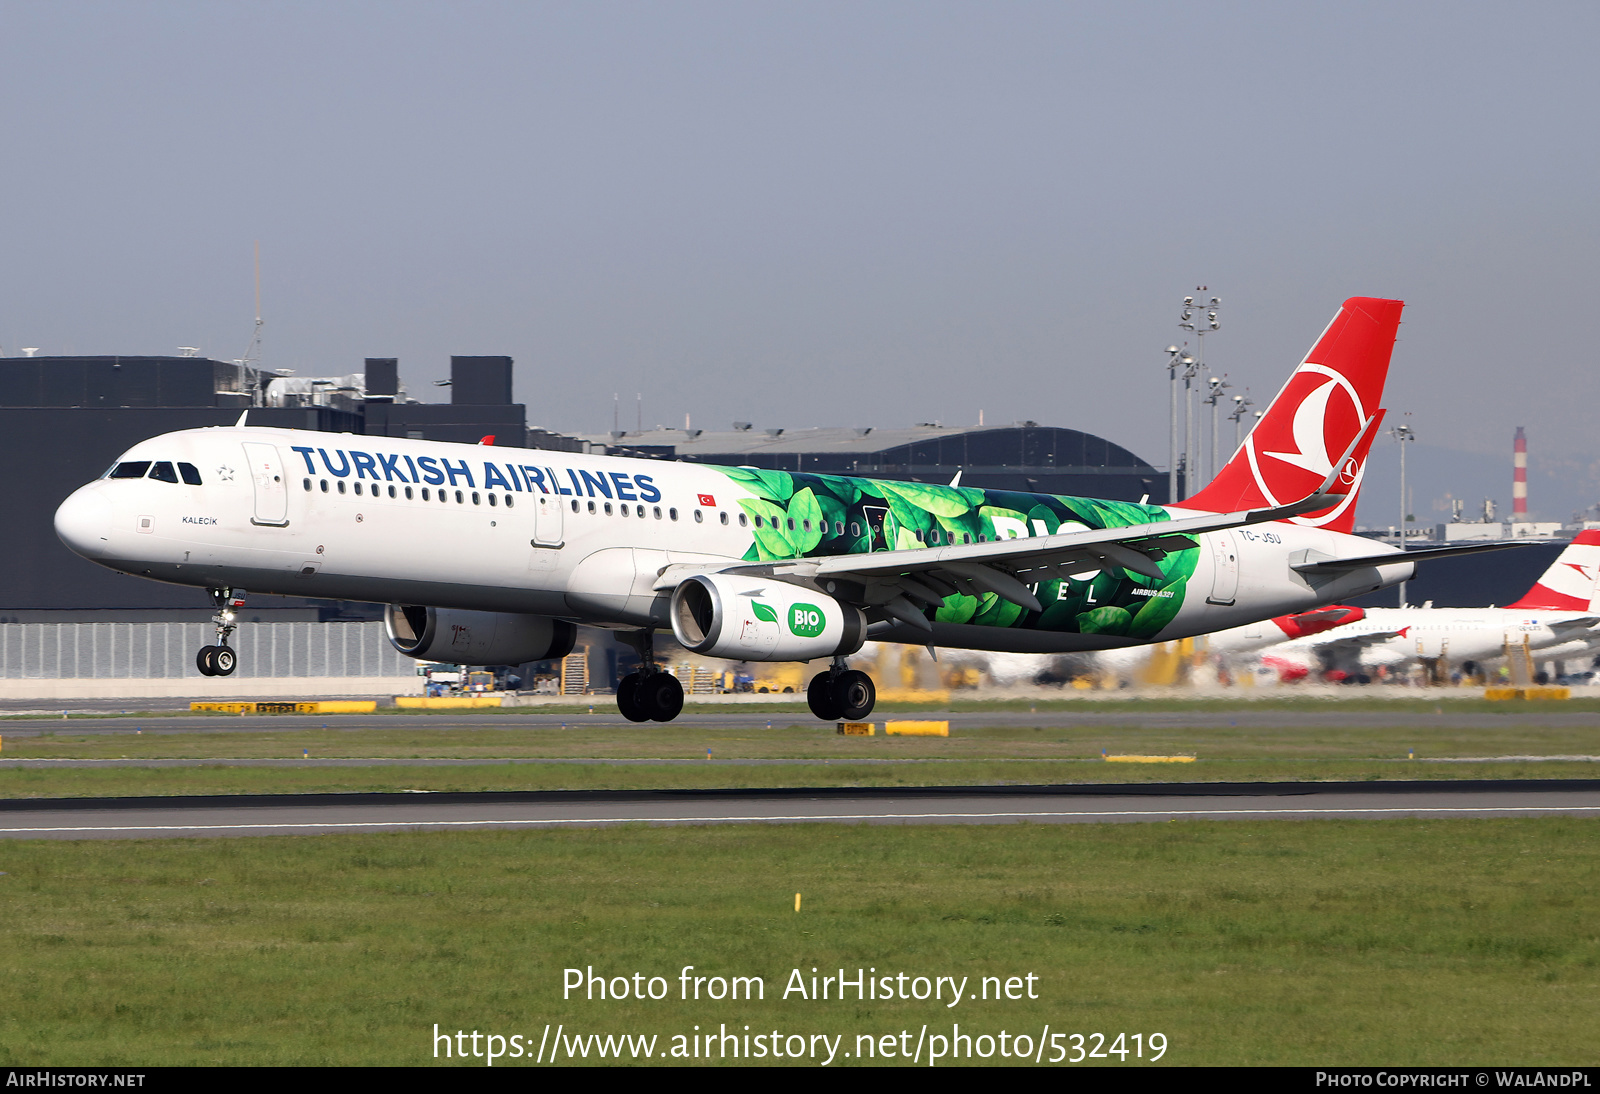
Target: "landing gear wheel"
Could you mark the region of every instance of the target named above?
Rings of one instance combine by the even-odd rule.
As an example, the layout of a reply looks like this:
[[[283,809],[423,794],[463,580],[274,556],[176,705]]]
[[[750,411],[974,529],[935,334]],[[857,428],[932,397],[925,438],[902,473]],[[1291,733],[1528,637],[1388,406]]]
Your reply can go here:
[[[639,697],[640,687],[645,678],[639,673],[635,672],[624,676],[617,686],[617,703],[620,713],[631,722],[643,722],[650,720],[650,715],[641,707]]]
[[[208,645],[201,648],[196,655],[196,667],[201,674],[210,677],[218,674],[213,659],[218,646]]]
[[[848,670],[835,677],[833,688],[833,696],[840,709],[839,717],[847,721],[859,721],[869,716],[875,704],[876,690],[872,678],[860,670]]]
[[[660,722],[667,722],[675,719],[682,710],[684,699],[681,683],[671,673],[659,672],[646,678],[638,688],[637,699],[640,708],[650,719]]]
[[[215,646],[211,658],[214,674],[218,676],[227,676],[233,673],[237,665],[237,656],[235,651],[227,646]]]
[[[843,705],[837,696],[834,685],[836,676],[830,672],[822,672],[812,679],[807,690],[808,705],[815,716],[824,721],[838,721],[842,715]]]

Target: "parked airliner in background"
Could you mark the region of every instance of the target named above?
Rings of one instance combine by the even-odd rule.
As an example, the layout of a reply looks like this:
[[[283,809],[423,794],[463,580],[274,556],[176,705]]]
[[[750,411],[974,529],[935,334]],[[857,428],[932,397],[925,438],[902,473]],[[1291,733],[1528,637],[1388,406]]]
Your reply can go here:
[[[1595,652],[1600,638],[1600,531],[1581,531],[1522,598],[1501,608],[1457,608],[1419,607],[1366,609],[1359,618],[1311,636],[1286,639],[1261,649],[1262,661],[1288,679],[1315,673],[1337,679],[1358,676],[1377,666],[1399,667],[1416,662],[1462,665],[1491,661],[1524,648],[1541,659],[1563,659]],[[1228,636],[1261,629],[1249,626],[1207,637],[1208,647],[1228,653]]]
[[[1409,578],[1418,557],[1485,549],[1482,545],[1403,554],[1349,534],[1402,308],[1400,301],[1352,298],[1344,306],[1217,479],[1182,505],[1170,507],[951,486],[246,426],[189,429],[142,441],[59,506],[56,531],[72,551],[117,571],[211,590],[219,640],[196,655],[201,673],[227,675],[236,664],[228,641],[243,591],[384,602],[390,642],[412,657],[470,664],[514,664],[562,656],[572,648],[577,624],[615,628],[639,650],[642,668],[621,680],[617,705],[631,720],[670,720],[682,709],[682,686],[654,660],[653,635],[665,627],[694,654],[748,661],[830,661],[807,689],[811,708],[821,718],[863,718],[874,706],[875,686],[845,661],[866,639],[1018,652],[1061,652],[1114,648],[1206,633],[1354,596]]]
[[[1255,653],[1355,623],[1365,618],[1366,610],[1358,606],[1331,605],[1275,617],[1213,632],[1204,636],[1204,654],[1229,659]],[[1098,669],[1125,677],[1149,661],[1152,651],[1149,647],[1128,647],[1102,651],[1095,655],[1095,664]]]

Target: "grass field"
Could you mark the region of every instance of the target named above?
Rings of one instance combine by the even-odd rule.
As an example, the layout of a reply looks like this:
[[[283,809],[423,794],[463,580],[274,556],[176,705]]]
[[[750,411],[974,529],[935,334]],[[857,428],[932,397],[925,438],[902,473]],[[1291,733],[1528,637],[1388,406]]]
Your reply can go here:
[[[0,844],[1,1058],[6,1064],[432,1064],[432,1026],[538,1039],[547,1022],[571,1033],[658,1034],[658,1054],[691,1029],[844,1035],[839,1051],[855,1051],[857,1034],[975,1033],[1164,1033],[1167,1064],[1597,1064],[1593,999],[1600,988],[1600,828],[1594,820],[1546,819],[958,827],[745,826],[152,841]],[[781,999],[792,969],[971,978],[1036,975],[1037,1000],[939,1002]],[[661,1002],[562,1000],[562,969],[592,966],[608,975],[662,975],[673,995]],[[762,976],[765,1001],[676,1002],[681,966],[705,976]]]
[[[1139,696],[1113,692],[1075,693],[1068,698],[961,698],[959,693],[939,709],[955,713],[1008,713],[1025,712],[1110,714],[1212,713],[1240,710],[1302,712],[1388,712],[1402,719],[1407,715],[1444,712],[1501,714],[1600,713],[1600,698],[1578,697],[1563,701],[1486,701],[1478,689],[1449,689],[1425,691],[1337,692],[1334,696],[1283,694],[1261,697],[1240,691],[1226,697]],[[0,712],[0,727],[40,722],[165,717],[216,717],[215,713],[189,710],[186,702],[171,710],[56,710],[55,706],[71,708],[71,700],[38,700],[41,710],[13,713]],[[512,721],[532,715],[570,716],[576,720],[596,713],[616,717],[615,697],[600,694],[579,702],[474,710],[472,717]],[[804,698],[786,697],[769,702],[686,702],[682,716],[741,714],[811,720]],[[461,717],[461,710],[428,710],[382,706],[364,717],[451,720]],[[927,703],[878,701],[872,716],[930,713]]]
[[[752,725],[696,724],[692,715],[666,726],[624,727],[573,723],[567,728],[529,726],[512,716],[452,724],[429,717],[328,721],[328,728],[303,728],[265,718],[251,720],[245,732],[140,732],[137,720],[115,733],[74,732],[71,722],[26,723],[28,736],[5,735],[0,760],[214,760],[202,767],[0,767],[0,798],[106,795],[425,790],[633,789],[684,787],[965,785],[1011,783],[1600,777],[1597,761],[1487,760],[1496,756],[1600,756],[1600,717],[1557,725],[1528,724],[1509,714],[1486,728],[1412,721],[1417,711],[1391,711],[1395,721],[1306,727],[1290,709],[1279,724],[1188,727],[1150,725],[1130,715],[1127,723],[958,728],[950,738],[840,737],[819,724],[757,718]],[[308,755],[318,760],[463,760],[466,765],[230,766],[229,760],[296,760]],[[1102,762],[1101,752],[1197,756],[1195,763],[1140,765]],[[630,762],[572,763],[581,759]]]

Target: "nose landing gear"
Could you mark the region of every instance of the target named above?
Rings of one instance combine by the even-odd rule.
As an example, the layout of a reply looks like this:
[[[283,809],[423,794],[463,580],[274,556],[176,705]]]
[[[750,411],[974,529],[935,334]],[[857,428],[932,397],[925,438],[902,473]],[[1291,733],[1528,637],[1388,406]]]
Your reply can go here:
[[[618,709],[626,719],[635,722],[654,721],[667,722],[676,718],[682,710],[684,697],[681,684],[674,675],[665,671],[655,662],[653,654],[653,630],[644,630],[631,637],[632,641],[639,653],[641,662],[640,671],[628,674],[619,681],[617,692]]]
[[[207,676],[227,676],[232,674],[237,666],[237,653],[228,645],[229,639],[236,628],[234,609],[242,607],[245,602],[242,591],[226,588],[212,588],[210,592],[217,609],[212,619],[216,629],[217,644],[202,647],[196,654],[196,666],[199,672]]]
[[[843,657],[835,658],[830,668],[812,679],[807,690],[808,704],[814,715],[825,721],[857,721],[868,717],[875,704],[876,694],[874,682],[866,673],[858,670],[849,670]]]

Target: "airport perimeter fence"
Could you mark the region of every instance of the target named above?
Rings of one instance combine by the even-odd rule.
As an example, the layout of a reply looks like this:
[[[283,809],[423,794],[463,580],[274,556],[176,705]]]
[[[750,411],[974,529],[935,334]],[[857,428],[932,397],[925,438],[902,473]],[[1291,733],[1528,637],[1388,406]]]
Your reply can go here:
[[[0,679],[146,679],[200,677],[194,660],[198,649],[215,641],[215,627],[205,622],[158,622],[150,623],[0,623]],[[417,662],[396,652],[386,638],[383,622],[287,622],[242,624],[229,641],[239,655],[235,678],[298,677],[402,677],[414,680]]]

